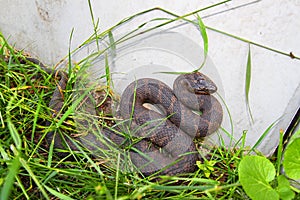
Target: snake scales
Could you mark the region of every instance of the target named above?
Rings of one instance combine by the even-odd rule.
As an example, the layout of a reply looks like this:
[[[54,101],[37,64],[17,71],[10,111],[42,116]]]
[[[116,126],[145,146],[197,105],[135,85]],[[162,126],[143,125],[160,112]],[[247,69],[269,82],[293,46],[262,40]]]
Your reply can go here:
[[[168,86],[159,80],[147,78],[138,80],[131,83],[124,91],[121,98],[118,115],[126,121],[126,126],[130,127],[131,133],[136,138],[142,138],[138,142],[133,144],[129,152],[131,160],[141,173],[147,176],[157,172],[160,174],[171,175],[193,172],[196,170],[196,162],[199,158],[193,139],[206,136],[214,132],[219,128],[222,121],[223,113],[221,105],[215,97],[209,94],[214,93],[217,89],[216,85],[206,76],[199,72],[179,75],[173,84],[173,90]],[[77,138],[81,144],[94,154],[100,149],[108,149],[107,143],[120,147],[126,143],[126,138],[116,132],[122,132],[124,129],[119,125],[113,129],[105,128],[101,128],[101,133],[106,142],[98,139],[97,134],[89,133]],[[53,117],[61,113],[64,102],[64,98],[62,93],[66,88],[68,78],[67,74],[61,71],[51,71],[60,77],[60,80],[49,104],[53,111]],[[66,143],[72,150],[78,150],[77,146],[67,137],[63,137],[53,131],[47,134],[46,138],[49,144],[53,139],[55,148],[66,149]],[[157,104],[161,111],[160,113],[149,109],[144,106],[144,103]],[[92,126],[95,131],[95,125],[82,120],[83,127],[87,129]],[[28,60],[47,69],[42,63],[37,60],[29,57]],[[195,113],[194,111],[200,111],[201,115]]]

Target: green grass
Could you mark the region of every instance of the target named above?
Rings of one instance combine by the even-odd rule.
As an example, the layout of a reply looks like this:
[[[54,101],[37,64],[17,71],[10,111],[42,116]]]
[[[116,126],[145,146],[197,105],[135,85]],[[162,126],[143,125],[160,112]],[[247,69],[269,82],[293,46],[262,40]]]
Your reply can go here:
[[[23,57],[21,52],[17,52],[6,41],[1,34],[0,61],[1,88],[0,99],[1,108],[0,113],[1,118],[0,131],[0,175],[1,199],[50,199],[54,198],[69,199],[101,199],[105,198],[112,199],[130,199],[153,198],[179,199],[214,198],[242,198],[246,196],[238,182],[237,166],[243,151],[233,151],[222,148],[216,148],[209,155],[209,160],[198,165],[207,170],[205,174],[203,170],[183,176],[143,177],[137,172],[127,172],[120,169],[118,156],[114,156],[109,160],[96,160],[90,157],[88,153],[84,151],[78,153],[71,151],[67,158],[61,158],[56,155],[52,145],[45,142],[45,134],[55,128],[58,122],[51,118],[51,113],[48,105],[57,83],[54,77],[48,74],[35,64],[21,64],[17,59]],[[66,133],[72,132],[71,113],[66,118],[66,122],[61,123],[59,130]],[[47,120],[54,121],[50,127],[44,126]],[[66,91],[66,96],[68,100],[68,91]],[[214,163],[208,162],[214,159]]]
[[[144,177],[136,172],[125,171],[120,165],[122,157],[116,151],[108,152],[106,157],[95,159],[85,149],[81,148],[76,152],[69,150],[64,151],[69,153],[62,159],[53,148],[53,143],[47,144],[45,140],[46,133],[53,130],[66,135],[76,133],[74,126],[74,111],[71,104],[74,100],[72,83],[76,81],[78,71],[83,70],[82,64],[87,60],[95,58],[107,49],[100,50],[79,62],[77,67],[72,70],[71,63],[68,68],[70,79],[68,86],[65,92],[65,113],[62,119],[52,119],[49,103],[58,81],[52,75],[48,74],[38,66],[31,63],[21,64],[18,60],[23,57],[22,53],[15,50],[0,33],[0,181],[0,199],[134,199],[249,199],[239,182],[238,173],[238,166],[243,156],[249,152],[249,148],[244,147],[246,133],[236,142],[232,141],[232,146],[237,148],[227,149],[224,144],[219,147],[211,149],[204,163],[197,163],[199,170],[194,173],[180,176],[158,176]],[[142,32],[148,32],[176,21],[183,20],[200,27],[202,35],[206,35],[206,29],[213,30],[247,43],[288,56],[289,54],[263,46],[254,42],[226,33],[204,25],[199,15],[197,23],[186,18],[192,16],[203,10],[208,9],[212,6],[181,16],[172,13],[160,8],[150,9],[124,19],[115,26],[101,33],[98,32],[98,21],[93,18],[92,6],[89,0],[90,11],[94,28],[94,34],[81,45],[88,44],[96,39],[98,49],[100,40],[108,35],[110,43],[108,48],[114,49],[118,43],[128,40],[138,35]],[[136,17],[156,10],[172,15],[170,19],[153,19],[139,26],[117,41],[113,37],[112,30]],[[110,80],[109,67],[106,62],[106,72],[103,76],[107,81],[109,89]],[[257,146],[269,131],[273,123],[264,133],[255,146]],[[65,58],[71,60],[71,55],[79,49],[69,50],[69,54]],[[207,53],[208,43],[207,35],[203,41]],[[147,26],[153,21],[161,21],[159,25]],[[271,157],[271,161],[279,167],[279,161]],[[48,128],[45,124],[46,120],[53,122]],[[125,167],[133,168],[129,161]],[[198,143],[199,153],[201,153],[201,143]],[[248,62],[248,70],[251,70],[251,63]],[[246,79],[246,85],[249,85],[250,78]],[[247,95],[251,88],[246,87]],[[71,44],[73,31],[70,37]],[[232,134],[220,129],[229,135]],[[106,97],[110,95],[108,90]]]
[[[22,56],[21,52],[16,52],[2,37],[1,52],[1,94],[1,103],[0,154],[0,175],[1,199],[139,199],[143,198],[160,199],[245,199],[247,196],[239,183],[237,167],[246,150],[243,147],[245,136],[239,142],[241,149],[228,149],[221,147],[213,148],[208,155],[206,161],[197,163],[199,170],[194,173],[180,176],[160,176],[142,177],[139,173],[120,170],[120,156],[108,154],[107,159],[93,159],[83,148],[80,152],[68,151],[68,156],[64,158],[58,157],[51,144],[45,143],[45,136],[48,131],[55,129],[60,120],[54,121],[50,127],[44,126],[47,120],[53,121],[48,105],[57,83],[53,76],[46,73],[39,66],[32,64],[22,64],[16,61]],[[67,133],[72,133],[72,118],[72,112],[65,119],[67,123],[62,122],[58,130]],[[65,98],[69,99],[67,90]],[[198,143],[200,153],[202,149]],[[66,110],[70,107],[66,106]]]

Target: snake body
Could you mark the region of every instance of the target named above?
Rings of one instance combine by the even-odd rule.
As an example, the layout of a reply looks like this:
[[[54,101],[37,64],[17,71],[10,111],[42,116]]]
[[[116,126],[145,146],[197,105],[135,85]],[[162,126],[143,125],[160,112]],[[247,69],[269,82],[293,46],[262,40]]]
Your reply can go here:
[[[124,124],[131,130],[130,132],[134,138],[141,138],[138,142],[133,144],[129,154],[134,165],[146,176],[156,173],[167,175],[174,175],[196,171],[196,161],[199,160],[193,138],[197,138],[206,136],[216,131],[220,126],[222,121],[223,113],[221,105],[217,99],[212,95],[217,89],[216,85],[206,76],[198,71],[193,73],[183,74],[177,77],[173,85],[173,90],[163,82],[155,79],[146,78],[137,80],[128,85],[124,91],[121,98],[118,115],[126,122]],[[54,92],[49,104],[53,111],[52,116],[54,117],[62,111],[64,100],[62,91],[66,89],[68,78],[66,73],[59,71],[55,71],[60,78],[58,85]],[[107,145],[97,138],[97,134],[89,133],[84,136],[77,138],[82,145],[92,152],[95,152],[100,149],[108,149]],[[117,133],[125,130],[120,126],[114,129],[102,128],[101,133],[105,140],[119,147],[126,143],[127,138]],[[53,131],[47,134],[46,138],[49,144],[54,139],[54,147],[64,149],[66,143],[72,150],[77,150],[77,146],[67,137],[62,138],[62,135],[57,135]],[[157,106],[161,112],[157,112],[144,106],[146,102]],[[35,59],[31,61],[41,65]],[[91,125],[84,123],[87,128]],[[194,112],[200,111],[201,115]]]
[[[120,107],[120,114],[124,119],[128,119],[132,118],[131,127],[139,127],[140,129],[137,133],[138,136],[145,138],[164,150],[169,153],[172,157],[161,157],[161,153],[158,153],[156,149],[151,149],[147,155],[153,160],[153,164],[148,166],[151,169],[143,170],[150,174],[174,162],[180,158],[178,162],[165,170],[162,173],[170,175],[195,171],[195,164],[198,159],[193,138],[197,138],[206,136],[216,131],[219,127],[222,121],[222,108],[217,99],[210,94],[216,91],[217,87],[208,77],[201,73],[197,72],[178,76],[173,85],[174,90],[161,81],[155,79],[145,78],[132,82],[124,91],[121,98]],[[163,109],[162,114],[144,107],[144,103],[149,103],[155,105]],[[146,163],[138,156],[132,156],[134,164],[138,166]],[[144,153],[148,149],[146,144],[139,147]],[[201,115],[195,113],[191,110],[201,111]]]

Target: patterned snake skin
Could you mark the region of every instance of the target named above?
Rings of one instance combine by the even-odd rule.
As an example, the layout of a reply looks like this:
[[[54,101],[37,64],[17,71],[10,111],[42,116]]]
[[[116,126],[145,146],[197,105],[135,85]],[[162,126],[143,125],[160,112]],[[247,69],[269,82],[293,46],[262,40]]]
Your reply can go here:
[[[206,76],[199,72],[179,75],[174,82],[173,90],[163,82],[155,79],[146,78],[137,80],[128,85],[122,95],[118,112],[118,117],[123,119],[123,123],[117,124],[113,129],[106,127],[99,128],[96,124],[91,124],[85,119],[81,120],[80,123],[84,130],[94,130],[76,138],[80,144],[91,152],[96,156],[102,155],[98,150],[109,149],[110,144],[120,149],[128,144],[128,138],[121,134],[130,129],[131,138],[141,138],[138,142],[132,143],[131,149],[129,153],[132,162],[141,173],[146,176],[156,173],[163,175],[173,175],[192,172],[196,170],[196,162],[199,158],[193,139],[206,136],[214,132],[220,127],[223,117],[223,113],[221,105],[217,99],[212,95],[217,89],[216,85]],[[63,92],[66,88],[68,77],[66,73],[59,71],[53,71],[60,79],[49,105],[53,112],[51,116],[56,117],[59,112],[62,116],[62,110],[64,102]],[[77,146],[69,139],[53,131],[47,134],[46,138],[49,144],[53,139],[55,148],[65,149],[67,145],[73,150],[78,150]],[[161,111],[159,112],[149,109],[144,106],[145,102],[156,106]],[[89,99],[86,104],[91,107],[86,109],[88,112],[95,108],[93,101]],[[35,59],[29,58],[28,60],[39,65],[44,68],[47,69],[42,63]],[[93,133],[98,129],[98,135]],[[47,125],[52,124],[49,121]],[[98,138],[100,134],[102,139]]]

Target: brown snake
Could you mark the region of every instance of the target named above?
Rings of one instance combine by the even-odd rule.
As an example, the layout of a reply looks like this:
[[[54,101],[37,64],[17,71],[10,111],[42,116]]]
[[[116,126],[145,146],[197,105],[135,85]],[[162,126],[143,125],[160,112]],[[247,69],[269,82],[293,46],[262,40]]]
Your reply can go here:
[[[214,93],[217,89],[216,85],[206,76],[199,72],[179,75],[174,82],[173,90],[168,86],[159,80],[147,78],[137,80],[131,83],[124,91],[121,98],[118,115],[127,122],[123,123],[131,130],[130,132],[134,138],[143,138],[138,142],[133,144],[129,154],[132,161],[142,174],[148,176],[157,172],[163,175],[174,175],[196,171],[196,162],[199,158],[193,139],[206,136],[216,131],[220,126],[222,121],[223,113],[221,105],[215,97],[209,94]],[[66,89],[68,78],[66,73],[59,71],[54,71],[60,76],[60,80],[49,104],[53,111],[53,117],[62,111],[64,100],[62,92]],[[108,149],[107,145],[93,133],[87,133],[86,135],[76,138],[81,144],[94,154],[100,149]],[[111,129],[102,127],[101,133],[106,142],[121,147],[125,143],[127,139],[116,132],[123,132],[122,126],[120,125]],[[49,144],[53,139],[55,148],[66,149],[65,143],[73,150],[79,150],[68,137],[63,137],[53,131],[47,134],[46,138]],[[144,102],[159,106],[160,113],[149,109],[144,106]],[[35,59],[29,58],[28,60],[40,65],[46,69],[40,62]],[[83,126],[87,128],[94,126],[82,121]],[[193,111],[201,111],[200,115]]]

